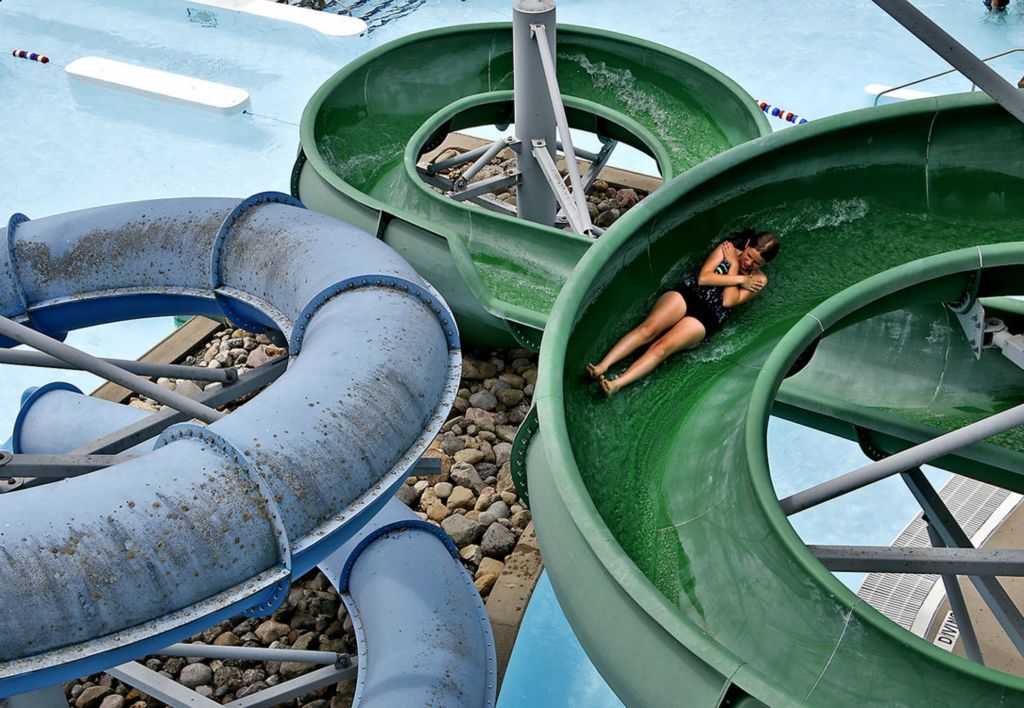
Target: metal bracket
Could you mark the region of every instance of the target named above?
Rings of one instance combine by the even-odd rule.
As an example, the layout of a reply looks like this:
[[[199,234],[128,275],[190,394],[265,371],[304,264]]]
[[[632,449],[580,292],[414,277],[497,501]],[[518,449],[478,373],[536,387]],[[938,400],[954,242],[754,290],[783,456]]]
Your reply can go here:
[[[388,226],[394,218],[394,216],[388,212],[381,210],[379,213],[374,235],[376,239],[383,242],[385,239],[385,233]]]
[[[510,470],[517,494],[529,507],[529,494],[526,461],[527,453],[532,439],[539,430],[539,418],[535,404],[530,410],[521,425],[514,440],[510,458]]]
[[[235,224],[251,209],[264,204],[273,203],[285,204],[303,209],[306,207],[298,199],[288,194],[272,191],[255,194],[241,201],[228,215],[222,223],[216,234],[211,247],[210,286],[216,301],[227,319],[245,329],[254,332],[263,332],[263,325],[248,320],[235,310],[227,299],[217,292],[223,285],[221,261],[223,250]]]
[[[457,349],[461,346],[457,327],[453,316],[440,298],[431,290],[405,279],[393,276],[367,274],[346,279],[327,287],[312,298],[303,308],[296,319],[290,338],[291,354],[297,356],[301,349],[306,329],[316,312],[328,301],[344,292],[367,287],[382,287],[397,290],[408,294],[419,300],[432,310],[439,321],[446,337],[450,350]]]
[[[421,519],[405,519],[381,526],[368,533],[351,551],[341,571],[337,588],[339,593],[344,594],[348,592],[348,585],[354,565],[363,551],[376,540],[394,531],[409,529],[424,531],[438,538],[456,561],[459,559],[459,552],[453,541],[441,528]]]
[[[518,343],[524,348],[534,351],[539,351],[543,332],[523,324],[506,319],[505,322],[509,330]]]
[[[298,148],[296,158],[292,169],[290,181],[290,187],[291,195],[299,200],[299,184],[303,167],[308,160],[303,149],[300,144]]]
[[[517,172],[511,175],[504,175],[482,180],[469,186],[459,187],[456,181],[456,189],[446,195],[456,201],[467,201],[501,189],[517,185],[520,181],[521,177],[521,173]]]
[[[539,164],[550,187],[570,224],[571,228],[578,234],[585,234],[585,227],[573,197],[565,185],[554,161],[546,150],[546,141],[541,139],[531,140],[532,148],[532,154]]]
[[[179,440],[192,440],[204,443],[215,449],[237,466],[243,469],[254,484],[263,498],[277,540],[279,560],[285,573],[282,579],[269,589],[269,594],[265,590],[259,603],[242,612],[249,616],[259,616],[268,614],[278,608],[287,595],[290,586],[292,570],[292,558],[291,547],[283,517],[273,494],[260,470],[241,452],[227,440],[209,428],[189,423],[183,423],[168,428],[158,438],[154,446],[154,450]]]
[[[980,359],[981,353],[984,346],[984,326],[985,322],[984,309],[977,297],[983,266],[983,257],[980,247],[978,251],[979,261],[979,266],[977,270],[968,276],[968,282],[963,295],[957,301],[946,302],[946,307],[956,315],[974,354],[976,359]]]

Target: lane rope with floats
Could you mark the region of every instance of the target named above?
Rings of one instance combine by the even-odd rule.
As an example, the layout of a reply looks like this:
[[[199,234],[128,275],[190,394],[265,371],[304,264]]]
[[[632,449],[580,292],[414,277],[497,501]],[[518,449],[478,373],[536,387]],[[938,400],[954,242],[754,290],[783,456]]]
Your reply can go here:
[[[797,125],[809,122],[808,120],[790,111],[773,105],[763,101],[758,100],[756,102],[763,112],[771,116]]]

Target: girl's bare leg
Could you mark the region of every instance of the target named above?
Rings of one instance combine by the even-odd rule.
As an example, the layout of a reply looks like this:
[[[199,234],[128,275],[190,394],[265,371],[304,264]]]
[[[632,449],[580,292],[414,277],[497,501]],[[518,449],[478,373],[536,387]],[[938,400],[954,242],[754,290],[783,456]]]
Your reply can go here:
[[[640,325],[621,338],[598,364],[587,364],[587,371],[595,378],[602,376],[608,368],[631,354],[642,346],[648,344],[661,334],[675,325],[685,317],[687,306],[684,298],[679,292],[669,291],[660,296],[649,314]]]
[[[628,385],[647,375],[670,355],[678,351],[694,347],[704,339],[706,333],[703,325],[693,317],[685,317],[649,347],[647,351],[639,358],[620,376],[613,380],[601,380],[602,389],[609,396]]]

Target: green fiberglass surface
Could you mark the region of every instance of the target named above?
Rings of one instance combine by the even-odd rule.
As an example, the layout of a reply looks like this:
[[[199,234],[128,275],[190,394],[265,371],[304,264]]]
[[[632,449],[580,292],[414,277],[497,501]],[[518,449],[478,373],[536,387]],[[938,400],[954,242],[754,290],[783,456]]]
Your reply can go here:
[[[453,306],[466,340],[492,343],[501,339],[501,329],[480,312],[540,330],[565,278],[592,243],[590,239],[528,223],[445,198],[425,184],[415,172],[417,157],[452,129],[511,121],[512,60],[510,24],[490,24],[449,28],[410,36],[378,48],[346,66],[313,96],[302,119],[300,157],[291,191],[310,207],[355,222],[378,233],[390,245],[404,245],[392,232],[403,225],[422,230],[422,239],[443,238],[451,252],[445,263],[428,263],[425,274]],[[733,146],[770,131],[767,121],[750,96],[716,70],[676,51],[635,38],[581,28],[559,27],[557,38],[558,78],[571,126],[625,141],[653,156],[667,179]],[[409,247],[406,254],[419,270],[417,248]]]
[[[598,669],[628,705],[712,705],[749,695],[771,705],[994,705],[1024,700],[1024,680],[965,662],[914,638],[858,599],[810,555],[778,507],[768,470],[764,436],[771,405],[781,384],[779,409],[808,410],[807,421],[825,428],[865,424],[895,448],[1024,401],[1021,374],[987,351],[976,369],[958,349],[959,325],[938,303],[957,299],[982,264],[980,295],[1022,294],[1024,285],[1024,128],[984,98],[959,96],[837,116],[740,146],[684,174],[620,221],[615,237],[603,240],[582,260],[559,297],[545,333],[537,398],[540,430],[528,453],[530,496],[545,559],[562,606]],[[781,238],[781,253],[766,269],[770,286],[702,347],[677,355],[643,381],[605,402],[582,372],[642,317],[659,293],[701,262],[710,247],[728,233],[747,226],[772,230]],[[1021,441],[1012,435],[972,448],[949,465],[1005,483],[1021,468]],[[827,330],[810,364],[783,384],[795,359]],[[874,377],[870,382],[851,390],[851,380]]]

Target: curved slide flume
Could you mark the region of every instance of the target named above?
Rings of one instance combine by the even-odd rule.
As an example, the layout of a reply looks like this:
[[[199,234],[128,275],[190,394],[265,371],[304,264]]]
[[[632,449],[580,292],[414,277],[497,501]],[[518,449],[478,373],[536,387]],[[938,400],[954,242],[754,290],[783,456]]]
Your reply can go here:
[[[961,95],[841,115],[737,147],[691,170],[652,196],[645,209],[627,215],[581,262],[559,297],[543,340],[538,393],[539,430],[526,452],[531,504],[551,582],[590,659],[626,705],[731,705],[746,700],[770,705],[1011,705],[1024,697],[1024,679],[967,662],[917,639],[893,624],[830,575],[798,537],[782,512],[767,467],[765,431],[779,387],[776,414],[808,401],[798,373],[788,391],[785,378],[803,351],[826,333],[805,374],[828,386],[805,421],[833,430],[880,420],[889,452],[1024,402],[1020,386],[998,388],[1008,380],[1003,357],[987,351],[975,365],[973,378],[958,370],[974,358],[954,353],[945,382],[928,375],[944,369],[928,356],[944,356],[961,344],[969,352],[957,322],[942,315],[940,304],[958,299],[977,283],[977,296],[1018,295],[1024,281],[1024,128],[986,98]],[[700,262],[714,241],[745,225],[775,230],[783,250],[767,270],[771,286],[708,343],[678,357],[606,402],[582,372],[641,317],[656,294]],[[891,332],[846,358],[826,335],[919,308],[931,313],[927,333],[951,347],[925,345],[908,362],[898,362],[899,345],[915,346]],[[940,465],[1019,488],[1024,449],[1020,436],[1002,436],[939,460]],[[918,377],[900,380],[919,389],[899,407],[844,391],[850,382],[819,374],[831,368],[864,364],[865,376],[891,360]],[[956,412],[958,383],[973,388],[970,405]]]
[[[0,646],[0,696],[16,694],[110,667],[153,651],[239,612],[266,613],[286,596],[289,582],[337,550],[381,510],[440,427],[457,390],[461,356],[458,335],[446,304],[399,256],[364,231],[297,207],[288,195],[262,194],[241,202],[225,199],[180,199],[121,204],[28,221],[19,219],[1,236],[0,269],[4,274],[0,312],[55,334],[108,321],[187,312],[227,317],[251,330],[280,332],[290,346],[287,371],[261,394],[207,427],[186,423],[166,429],[149,451],[88,475],[0,495],[0,590],[17,613],[6,612]],[[61,453],[124,422],[120,417],[88,412],[103,404],[57,387],[39,391],[20,418],[15,451],[37,444]],[[63,436],[61,406],[94,422]],[[490,635],[484,626],[470,650],[486,658]],[[47,398],[61,404],[47,412]]]
[[[290,190],[312,209],[336,216],[374,233],[401,253],[440,291],[455,312],[465,339],[473,344],[512,344],[539,335],[560,286],[593,240],[446,198],[423,181],[415,166],[421,155],[439,145],[447,133],[477,126],[508,125],[513,120],[512,25],[495,23],[453,27],[419,33],[388,43],[347,64],[315,93],[304,111],[300,131],[301,146]],[[666,180],[735,145],[770,132],[769,123],[752,98],[734,82],[703,62],[661,45],[607,31],[561,25],[557,31],[557,74],[570,126],[633,146],[653,157]]]

